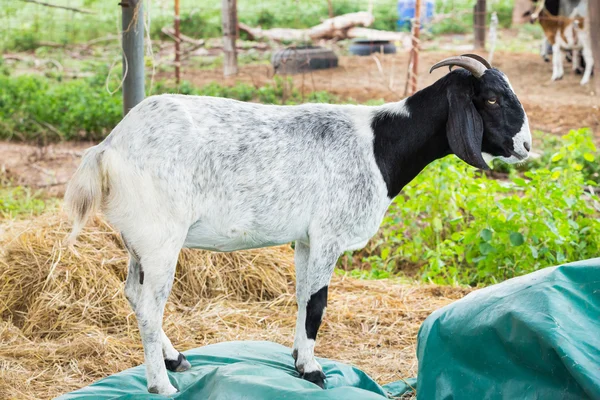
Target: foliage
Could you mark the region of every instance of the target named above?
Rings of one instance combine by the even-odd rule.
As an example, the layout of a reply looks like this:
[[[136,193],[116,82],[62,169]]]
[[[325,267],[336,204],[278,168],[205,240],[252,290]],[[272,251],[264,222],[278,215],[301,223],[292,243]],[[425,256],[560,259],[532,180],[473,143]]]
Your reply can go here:
[[[24,75],[13,77],[0,74],[0,85],[3,89],[0,93],[0,139],[34,140],[41,143],[59,140],[78,140],[85,139],[98,140],[104,138],[122,118],[122,105],[121,92],[110,95],[105,88],[104,73],[99,73],[93,77],[75,80],[52,79],[33,75]],[[243,101],[253,101],[271,104],[296,104],[304,102],[339,102],[336,97],[324,91],[303,94],[298,88],[294,87],[292,79],[275,76],[273,82],[261,87],[257,87],[242,83],[229,87],[213,83],[197,88],[188,82],[183,82],[178,88],[164,82],[159,82],[154,86],[153,94],[168,93],[178,93],[232,98]]]
[[[423,171],[393,202],[380,230],[381,234],[373,243],[364,260],[368,266],[368,276],[373,278],[390,276],[407,264],[421,266],[421,277],[426,280],[441,283],[489,284],[555,264],[597,256],[600,249],[600,226],[597,197],[587,191],[585,184],[596,184],[585,177],[598,168],[595,162],[596,152],[589,130],[581,129],[570,133],[562,138],[560,148],[539,160],[536,167],[521,175],[513,171],[508,181],[491,179],[452,156],[437,161]]]
[[[120,96],[112,96],[99,84],[87,79],[59,82],[33,75],[23,75],[15,77],[0,76],[0,85],[3,89],[0,93],[0,138],[7,139],[13,138],[32,139],[43,142],[48,140],[93,139],[105,136],[120,119],[122,110]]]
[[[46,204],[40,197],[40,193],[32,193],[31,189],[20,187],[0,187],[0,220],[4,218],[14,218],[20,215],[24,215],[39,214],[46,209]]]

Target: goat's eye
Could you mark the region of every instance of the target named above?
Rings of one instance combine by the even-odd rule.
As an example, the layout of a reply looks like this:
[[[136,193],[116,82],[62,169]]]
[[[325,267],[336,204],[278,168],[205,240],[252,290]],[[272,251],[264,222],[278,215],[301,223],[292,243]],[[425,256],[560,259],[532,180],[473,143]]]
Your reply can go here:
[[[496,104],[496,100],[497,102],[496,98],[491,98],[487,100],[488,103],[492,105]]]

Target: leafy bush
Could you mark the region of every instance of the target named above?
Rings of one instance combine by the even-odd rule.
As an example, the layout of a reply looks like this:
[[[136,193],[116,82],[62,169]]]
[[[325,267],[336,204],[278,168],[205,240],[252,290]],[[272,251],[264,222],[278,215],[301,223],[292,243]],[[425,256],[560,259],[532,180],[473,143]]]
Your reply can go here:
[[[122,118],[122,103],[121,92],[110,95],[104,87],[104,74],[98,74],[92,78],[60,81],[39,76],[27,75],[11,77],[0,74],[0,85],[3,89],[0,93],[0,139],[34,140],[42,143],[59,140],[99,140],[105,137]],[[304,97],[290,78],[286,79],[276,76],[273,82],[262,87],[257,87],[242,83],[229,87],[213,83],[197,88],[188,82],[184,82],[177,88],[163,82],[156,83],[152,94],[169,93],[177,93],[223,97],[246,101],[253,101],[271,104],[297,104],[303,102],[337,102],[338,98],[324,91],[308,93]]]
[[[586,178],[586,171],[596,171],[595,150],[589,130],[581,129],[570,133],[561,139],[561,148],[538,161],[538,167],[520,175],[513,171],[509,180],[505,181],[491,179],[452,156],[437,161],[427,168],[394,200],[384,221],[378,239],[373,242],[364,260],[367,264],[368,272],[356,270],[354,274],[375,277],[386,277],[409,265],[420,267],[421,277],[426,280],[441,283],[489,284],[554,264],[598,256],[600,248],[600,226],[597,197],[586,190],[586,183],[595,184]]]
[[[64,82],[59,84],[46,78],[29,75],[14,77],[0,76],[0,86],[3,90],[0,94],[0,119],[2,126],[0,138],[34,139],[43,141],[57,139],[67,140],[74,139],[95,139],[105,136],[119,120],[121,116],[121,101],[119,96],[111,96],[101,87],[93,87],[89,81],[83,79]]]

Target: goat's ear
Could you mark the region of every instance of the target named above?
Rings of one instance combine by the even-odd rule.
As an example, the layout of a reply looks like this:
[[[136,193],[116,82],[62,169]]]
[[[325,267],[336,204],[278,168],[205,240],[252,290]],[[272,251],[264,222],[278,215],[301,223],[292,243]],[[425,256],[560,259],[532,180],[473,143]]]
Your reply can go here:
[[[483,123],[482,119],[475,107],[470,96],[464,93],[452,93],[452,91],[448,91],[449,111],[448,119],[446,124],[447,136],[450,148],[455,155],[472,166],[485,170],[489,169],[489,167],[483,158],[482,153]]]

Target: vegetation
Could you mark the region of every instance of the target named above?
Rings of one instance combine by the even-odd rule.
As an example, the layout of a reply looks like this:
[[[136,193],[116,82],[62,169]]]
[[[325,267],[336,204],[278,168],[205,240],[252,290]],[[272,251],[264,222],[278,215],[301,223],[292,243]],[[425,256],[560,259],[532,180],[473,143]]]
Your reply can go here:
[[[9,139],[32,140],[42,143],[59,140],[89,139],[99,140],[105,137],[122,118],[122,101],[120,92],[110,95],[106,89],[102,73],[94,77],[75,80],[64,80],[32,75],[12,76],[0,75],[0,85],[3,89],[0,93],[0,139]],[[276,104],[296,104],[302,102],[339,102],[336,97],[324,91],[308,93],[304,96],[298,89],[293,87],[291,80],[275,77],[274,82],[262,87],[256,87],[241,83],[231,87],[224,87],[214,83],[198,88],[193,87],[189,82],[183,82],[178,89],[161,81],[153,88],[153,94],[177,92],[187,94],[227,97],[245,101],[253,101]]]
[[[47,204],[41,197],[40,193],[33,193],[30,189],[21,187],[12,187],[7,184],[0,183],[0,221],[3,219],[11,219],[20,216],[39,214],[47,208]]]
[[[376,278],[390,276],[409,266],[418,267],[421,278],[438,283],[489,284],[555,264],[598,256],[600,248],[600,226],[597,197],[593,194],[598,181],[597,152],[588,129],[581,129],[569,133],[558,141],[559,147],[547,151],[541,159],[530,164],[528,170],[522,174],[513,168],[507,180],[493,179],[461,162],[454,156],[439,160],[427,168],[394,200],[380,230],[381,234],[362,255],[360,262],[366,263],[353,270],[351,274]],[[356,256],[341,262],[356,267]]]
[[[58,0],[53,3],[90,9],[96,12],[92,15],[57,9],[49,9],[39,5],[5,1],[0,11],[0,18],[5,26],[9,27],[11,34],[0,38],[0,50],[22,51],[35,49],[46,43],[63,44],[80,43],[117,34],[117,27],[120,23],[119,8],[115,3],[98,0],[82,0],[65,2]],[[273,0],[250,0],[238,2],[238,15],[240,22],[267,29],[272,27],[305,28],[313,26],[329,17],[329,6],[326,0],[287,1]],[[220,17],[221,10],[220,3],[206,1],[194,6],[183,4],[181,15],[181,33],[198,38],[220,37],[221,26]],[[447,15],[432,28],[432,33],[462,33],[472,29],[472,1],[462,0],[451,1],[435,0],[435,13]],[[172,2],[154,1],[147,3],[150,8],[150,33],[153,40],[162,37],[161,28],[165,26],[171,26],[173,22]],[[374,24],[372,28],[386,30],[396,30],[398,17],[397,0],[380,0],[373,3]],[[488,3],[488,12],[497,12],[501,27],[511,26],[512,0],[497,0]],[[353,0],[332,0],[333,15],[367,10],[367,3]]]

